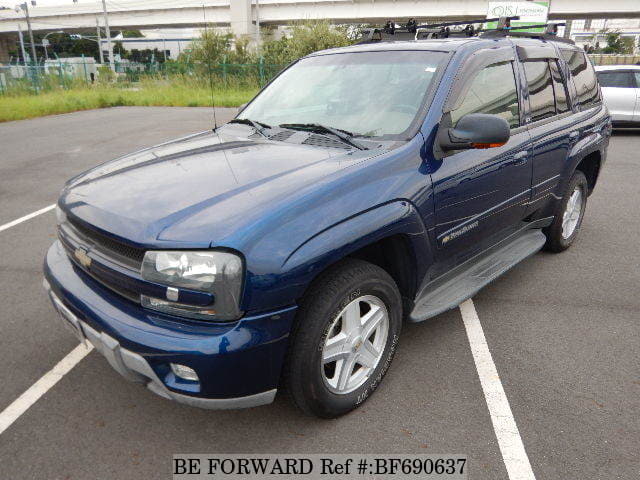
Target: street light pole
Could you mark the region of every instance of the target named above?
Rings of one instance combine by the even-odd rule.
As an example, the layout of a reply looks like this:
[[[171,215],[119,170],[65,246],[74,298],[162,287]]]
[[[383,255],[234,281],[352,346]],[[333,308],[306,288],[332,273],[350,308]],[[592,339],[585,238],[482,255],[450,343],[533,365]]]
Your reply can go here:
[[[100,63],[104,65],[104,57],[101,44],[101,34],[98,17],[96,15],[97,40],[98,40],[99,55]]]
[[[103,11],[105,24],[105,28],[107,40],[109,59],[111,68],[115,73],[115,63],[113,51],[111,41],[111,37],[109,24],[106,4],[106,0],[102,0]]]
[[[44,36],[42,40],[42,45],[44,49],[45,56],[45,60],[48,60],[48,54],[47,47],[49,44],[47,37],[52,34],[56,34],[65,33],[64,31],[60,30],[58,31],[50,32],[45,35]]]

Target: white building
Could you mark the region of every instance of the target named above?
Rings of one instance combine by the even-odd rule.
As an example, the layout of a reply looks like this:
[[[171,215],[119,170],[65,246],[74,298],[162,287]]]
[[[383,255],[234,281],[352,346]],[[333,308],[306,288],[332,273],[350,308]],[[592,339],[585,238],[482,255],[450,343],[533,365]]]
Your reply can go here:
[[[634,39],[635,53],[640,52],[639,44],[640,36],[640,18],[632,19],[612,19],[574,20],[572,23],[570,36],[578,45],[595,47],[597,41],[601,48],[606,46],[606,34],[602,30],[606,30],[610,32],[619,31],[622,37],[630,37]]]
[[[189,48],[193,40],[200,37],[200,29],[182,28],[184,29],[175,28],[177,29],[166,29],[142,30],[143,37],[137,38],[125,38],[120,34],[111,40],[121,42],[124,49],[130,52],[133,50],[151,50],[158,49],[168,59],[177,59],[180,54]],[[107,40],[102,38],[101,45],[106,59],[108,54]]]

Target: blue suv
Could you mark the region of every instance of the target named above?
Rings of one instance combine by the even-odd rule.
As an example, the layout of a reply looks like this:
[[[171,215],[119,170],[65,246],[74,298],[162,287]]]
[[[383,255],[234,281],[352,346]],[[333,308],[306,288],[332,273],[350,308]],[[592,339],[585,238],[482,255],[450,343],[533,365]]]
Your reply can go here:
[[[98,166],[68,181],[58,201],[58,238],[45,256],[45,288],[63,320],[81,340],[92,343],[125,378],[142,383],[158,395],[193,406],[217,409],[251,407],[272,402],[278,389],[285,388],[302,411],[322,417],[336,417],[361,405],[380,385],[397,349],[403,321],[420,322],[454,307],[513,266],[543,248],[557,253],[573,245],[605,159],[612,125],[593,70],[583,51],[566,41],[510,35],[369,43],[314,53],[294,63],[275,78],[231,122],[219,128],[152,147]]]

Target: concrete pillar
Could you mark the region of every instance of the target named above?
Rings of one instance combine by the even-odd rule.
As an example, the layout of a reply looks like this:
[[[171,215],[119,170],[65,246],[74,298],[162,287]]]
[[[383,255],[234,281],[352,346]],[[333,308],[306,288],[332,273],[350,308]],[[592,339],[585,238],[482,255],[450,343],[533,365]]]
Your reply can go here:
[[[0,35],[0,63],[9,61],[9,36],[5,35]]]
[[[563,37],[569,39],[571,38],[572,22],[572,20],[566,20],[566,24],[565,26],[564,33]]]
[[[252,0],[230,0],[230,14],[231,30],[233,34],[239,37],[249,35],[253,35],[255,32],[255,27],[252,20]]]

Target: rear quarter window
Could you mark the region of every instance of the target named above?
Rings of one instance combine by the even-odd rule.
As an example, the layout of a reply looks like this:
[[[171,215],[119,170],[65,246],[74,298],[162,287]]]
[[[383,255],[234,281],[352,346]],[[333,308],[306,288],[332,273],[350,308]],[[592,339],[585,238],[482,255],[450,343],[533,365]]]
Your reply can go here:
[[[577,103],[581,109],[589,108],[600,101],[597,78],[593,67],[581,50],[563,50],[561,52],[563,59],[567,62],[577,93]]]

